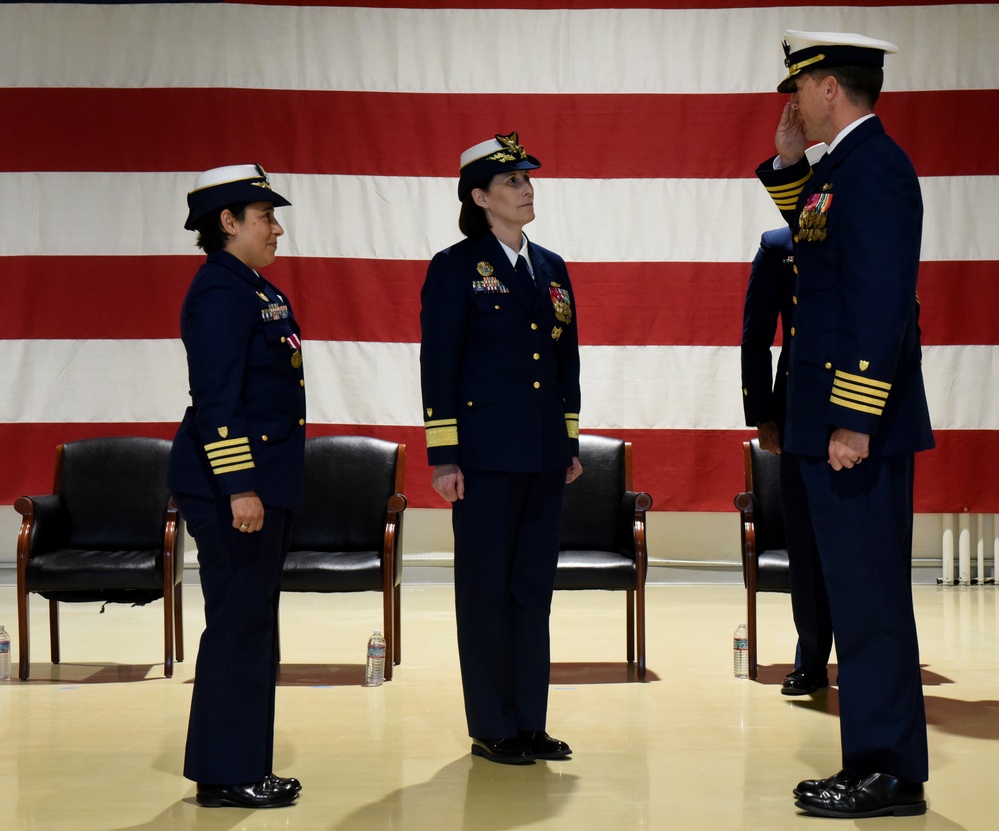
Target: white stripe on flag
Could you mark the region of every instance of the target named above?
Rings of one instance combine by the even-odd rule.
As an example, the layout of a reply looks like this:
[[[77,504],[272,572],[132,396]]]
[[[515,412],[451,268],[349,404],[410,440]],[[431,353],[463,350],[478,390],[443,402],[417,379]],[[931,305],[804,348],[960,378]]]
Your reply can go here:
[[[180,340],[0,340],[0,422],[178,422],[188,404],[185,355]],[[739,386],[739,347],[655,346],[585,346],[581,348],[583,403],[581,425],[586,429],[648,429],[731,430],[744,428]],[[420,426],[419,344],[329,341],[306,341],[304,347],[309,421],[315,423]],[[993,345],[925,346],[923,364],[934,428],[999,430],[999,346]]]
[[[526,229],[530,237],[573,262],[747,262],[755,255],[761,231],[781,224],[781,218],[768,195],[755,179],[543,179],[536,180],[537,220]],[[192,253],[193,235],[183,230],[185,197],[196,173],[0,172],[0,228],[0,256],[47,255],[172,255]],[[424,260],[461,238],[457,228],[458,203],[452,178],[340,176],[278,173],[271,176],[275,190],[291,198],[293,206],[280,209],[279,218],[288,231],[279,244],[279,256]],[[992,204],[999,189],[999,176],[928,177],[921,180],[926,211],[922,250],[923,260],[999,260],[999,235],[981,228],[982,206]]]
[[[994,60],[999,11],[995,5],[892,7],[836,6],[738,9],[595,9],[591,10],[401,9],[173,4],[128,6],[17,4],[0,6],[0,75],[6,85],[24,87],[222,87],[433,92],[613,92],[692,93],[772,91],[784,73],[777,45],[785,29],[870,32],[898,44],[900,53],[889,57],[888,89],[994,88],[999,85],[999,62]],[[483,32],[503,48],[483,49]],[[113,61],[109,61],[107,32],[114,32]],[[197,55],[199,60],[177,60],[177,54]]]

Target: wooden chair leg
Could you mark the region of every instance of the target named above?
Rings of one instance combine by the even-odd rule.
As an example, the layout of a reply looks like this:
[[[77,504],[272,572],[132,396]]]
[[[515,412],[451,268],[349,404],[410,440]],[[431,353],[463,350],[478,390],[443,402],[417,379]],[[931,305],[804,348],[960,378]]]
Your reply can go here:
[[[638,664],[638,676],[639,680],[644,680],[646,676],[646,657],[645,598],[645,589],[644,585],[640,585],[636,592],[636,612]]]
[[[747,638],[749,671],[748,675],[749,679],[755,681],[758,676],[757,643],[757,597],[755,573],[750,569],[747,591]]]
[[[630,589],[626,591],[626,612],[627,660],[628,664],[634,663],[635,659],[635,591]]]
[[[174,624],[175,646],[175,657],[177,662],[183,662],[184,656],[183,622],[182,605],[182,582],[178,582],[174,587]]]
[[[394,615],[393,619],[394,625],[394,649],[393,660],[396,665],[401,664],[401,586],[396,585],[394,589]]]
[[[19,648],[19,677],[21,681],[27,681],[30,673],[29,637],[28,598],[28,593],[25,589],[23,583],[19,583],[17,589]]]
[[[50,639],[51,661],[54,664],[60,664],[60,650],[59,619],[58,602],[50,599],[49,604],[50,632]]]
[[[163,594],[164,612],[164,676],[171,679],[173,675],[174,645],[174,591],[169,586],[170,578],[166,577],[168,587],[165,587]]]
[[[382,591],[383,601],[383,632],[386,643],[384,670],[384,677],[386,681],[392,680],[394,663],[393,659],[395,646],[394,637],[394,594],[392,590]]]

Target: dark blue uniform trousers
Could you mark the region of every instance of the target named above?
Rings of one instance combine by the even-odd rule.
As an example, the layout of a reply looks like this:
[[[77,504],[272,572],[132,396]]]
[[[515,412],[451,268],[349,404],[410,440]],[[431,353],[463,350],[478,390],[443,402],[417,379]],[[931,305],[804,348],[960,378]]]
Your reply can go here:
[[[876,771],[917,782],[928,780],[928,757],[926,723],[911,586],[913,455],[871,457],[849,470],[834,471],[824,457],[798,457],[828,595],[837,652],[843,767],[847,772],[862,776]]]
[[[521,730],[545,730],[550,668],[549,617],[557,564],[565,470],[537,473],[497,473],[465,471],[465,498],[453,503],[452,518],[455,542],[454,574],[458,646],[467,723],[470,737],[497,738],[515,736]]]
[[[286,510],[266,507],[262,531],[246,534],[232,527],[232,515],[228,500],[214,500],[174,495],[198,548],[200,577],[205,603],[206,627],[200,639],[187,740],[184,775],[193,781],[209,784],[241,784],[261,781],[273,768],[273,735],[277,656],[277,620],[281,573],[295,516]]]
[[[789,562],[789,578],[793,617],[798,637],[795,669],[812,676],[825,676],[833,641],[832,626],[822,570],[805,496],[798,458],[785,452],[780,455],[781,497]]]

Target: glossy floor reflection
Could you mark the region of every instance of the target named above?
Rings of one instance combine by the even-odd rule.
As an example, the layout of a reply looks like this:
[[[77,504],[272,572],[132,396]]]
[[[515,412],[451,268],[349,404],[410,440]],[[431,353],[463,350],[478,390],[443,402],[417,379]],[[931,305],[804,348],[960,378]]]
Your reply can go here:
[[[836,688],[813,699],[787,699],[778,690],[794,648],[787,597],[760,595],[760,683],[732,678],[730,636],[743,615],[744,593],[738,586],[652,585],[648,598],[648,683],[635,683],[624,661],[624,598],[617,593],[561,592],[555,598],[552,623],[554,664],[548,730],[572,744],[574,759],[525,767],[498,766],[469,755],[460,695],[450,586],[413,585],[403,592],[403,661],[392,682],[374,689],[362,688],[364,644],[381,617],[379,595],[286,595],[282,602],[283,666],[278,696],[277,773],[300,777],[305,791],[294,807],[264,811],[198,808],[193,799],[194,787],[180,775],[193,668],[202,619],[199,588],[184,589],[187,658],[170,681],[162,677],[161,604],[137,607],[62,604],[62,665],[48,664],[46,603],[34,597],[30,611],[34,648],[31,681],[0,684],[0,829],[99,831],[118,829],[341,829],[345,831],[451,829],[669,829],[673,831],[818,828],[837,823],[798,815],[790,790],[800,778],[831,774],[839,768]],[[997,827],[994,797],[999,779],[999,589],[915,586],[931,747],[930,811],[926,817],[841,822],[840,827],[983,831]],[[17,643],[14,589],[0,587],[0,619]]]

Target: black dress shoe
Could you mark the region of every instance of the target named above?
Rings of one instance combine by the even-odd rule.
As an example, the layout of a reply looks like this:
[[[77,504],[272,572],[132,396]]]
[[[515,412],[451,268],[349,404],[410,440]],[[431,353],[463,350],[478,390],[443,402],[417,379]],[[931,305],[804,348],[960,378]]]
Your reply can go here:
[[[287,785],[297,793],[301,793],[302,787],[300,781],[295,778],[285,778],[277,776],[270,772],[265,778],[265,782],[273,783],[279,785]]]
[[[471,754],[497,763],[518,765],[535,764],[535,757],[520,736],[505,738],[472,738]]]
[[[560,759],[570,756],[572,752],[570,747],[563,741],[551,737],[544,731],[520,731],[519,736],[524,741],[535,758],[549,760]]]
[[[795,796],[799,796],[805,793],[814,794],[819,793],[823,790],[845,789],[856,781],[856,777],[849,774],[844,770],[841,771],[828,778],[817,780],[804,780],[798,783],[793,792]]]
[[[922,783],[912,782],[885,774],[875,773],[850,782],[845,788],[824,789],[817,793],[802,793],[795,802],[796,806],[813,815],[836,818],[862,818],[882,816],[914,816],[926,814],[926,805]]]
[[[811,694],[828,686],[828,679],[826,675],[812,675],[796,670],[786,676],[782,684],[781,691],[783,695],[795,696]]]
[[[290,804],[297,798],[298,793],[288,780],[279,780],[275,777],[270,777],[260,782],[240,785],[219,785],[198,783],[196,797],[198,804],[204,807],[222,807],[265,808],[278,807]]]

